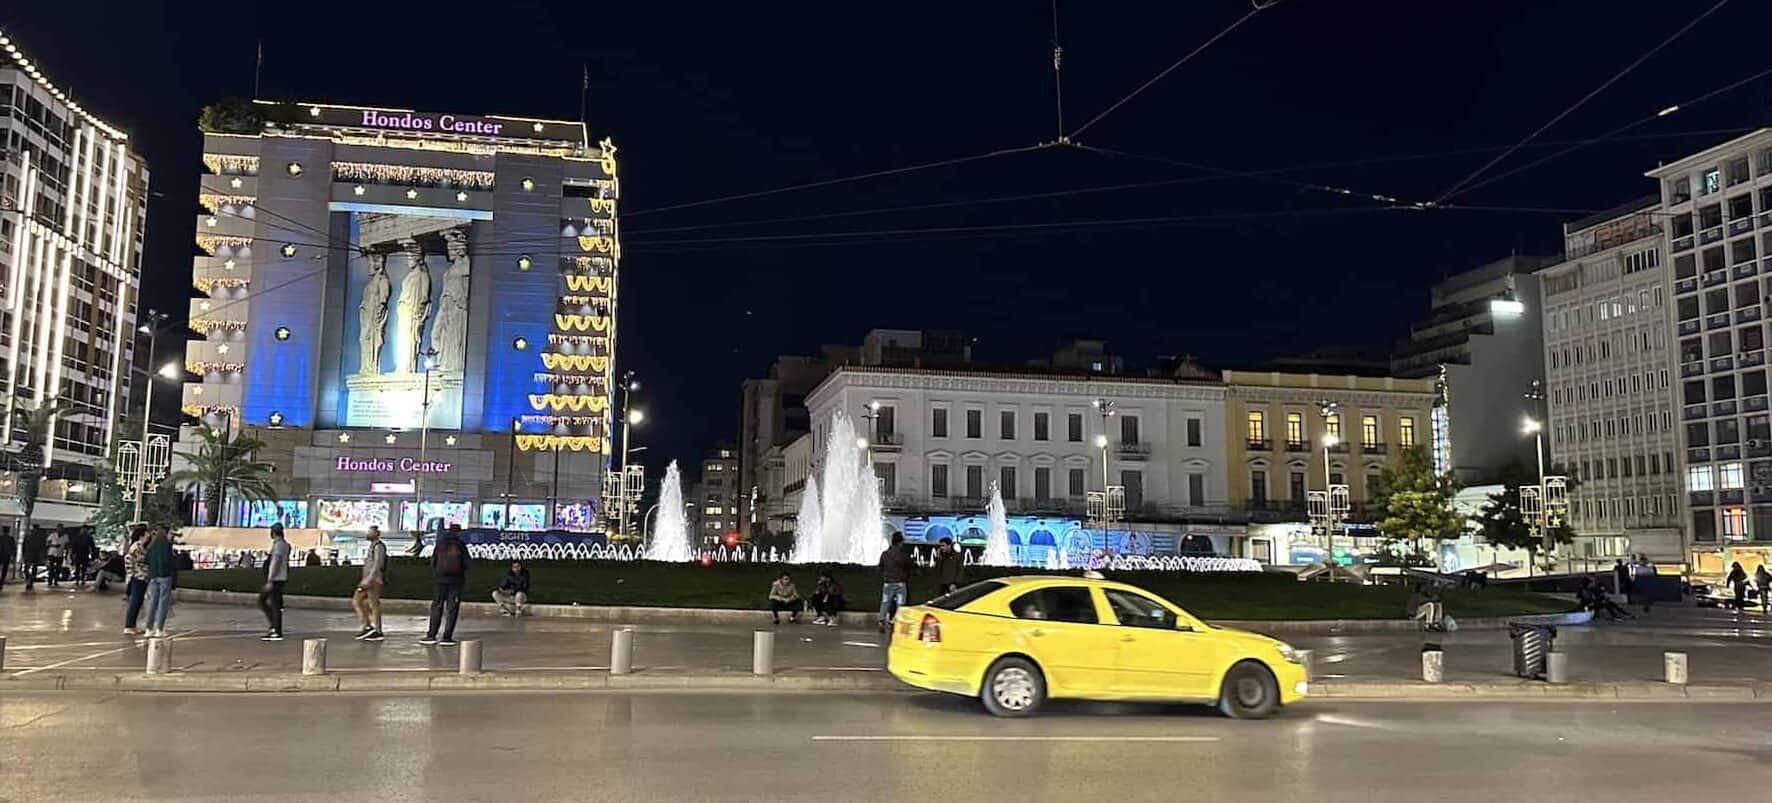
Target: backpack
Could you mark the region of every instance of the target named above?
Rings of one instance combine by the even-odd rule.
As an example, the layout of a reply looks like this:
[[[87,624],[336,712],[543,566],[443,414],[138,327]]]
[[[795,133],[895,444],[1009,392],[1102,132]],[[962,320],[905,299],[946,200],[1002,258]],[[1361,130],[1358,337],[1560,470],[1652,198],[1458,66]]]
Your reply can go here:
[[[458,540],[449,539],[441,542],[434,548],[435,566],[435,573],[439,575],[456,576],[465,574],[463,555],[465,548]]]

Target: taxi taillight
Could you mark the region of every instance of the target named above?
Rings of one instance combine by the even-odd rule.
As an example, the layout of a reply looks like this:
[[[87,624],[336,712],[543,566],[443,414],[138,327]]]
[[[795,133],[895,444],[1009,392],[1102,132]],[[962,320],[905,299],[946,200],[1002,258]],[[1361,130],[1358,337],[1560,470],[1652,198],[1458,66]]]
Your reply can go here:
[[[932,614],[925,613],[922,618],[919,629],[918,637],[919,641],[940,643],[941,639],[940,621]]]

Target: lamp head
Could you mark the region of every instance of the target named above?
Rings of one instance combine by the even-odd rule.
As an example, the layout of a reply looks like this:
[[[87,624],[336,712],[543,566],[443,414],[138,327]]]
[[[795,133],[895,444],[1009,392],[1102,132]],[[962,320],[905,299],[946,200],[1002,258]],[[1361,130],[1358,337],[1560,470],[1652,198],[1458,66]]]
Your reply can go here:
[[[1094,439],[1095,446],[1098,448],[1105,448],[1108,443],[1108,437],[1104,434],[1097,434]]]

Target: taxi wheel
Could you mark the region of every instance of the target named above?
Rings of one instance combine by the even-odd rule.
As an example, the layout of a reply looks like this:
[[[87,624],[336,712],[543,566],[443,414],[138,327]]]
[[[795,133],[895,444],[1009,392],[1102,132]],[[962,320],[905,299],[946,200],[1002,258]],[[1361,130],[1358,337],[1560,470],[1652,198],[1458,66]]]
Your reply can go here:
[[[1226,674],[1222,685],[1219,707],[1222,713],[1231,718],[1246,719],[1256,719],[1268,717],[1280,708],[1280,696],[1277,683],[1271,672],[1259,664],[1247,661],[1234,665]]]
[[[983,705],[991,714],[1001,717],[1024,717],[1033,714],[1044,701],[1046,694],[1044,678],[1038,667],[1026,659],[1012,656],[1000,659],[987,671],[980,695]]]

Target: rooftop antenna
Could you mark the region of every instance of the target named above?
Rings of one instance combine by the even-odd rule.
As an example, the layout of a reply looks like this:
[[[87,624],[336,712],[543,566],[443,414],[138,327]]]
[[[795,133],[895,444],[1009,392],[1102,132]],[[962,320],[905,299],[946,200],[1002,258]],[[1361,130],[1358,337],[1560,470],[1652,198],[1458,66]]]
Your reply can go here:
[[[581,63],[582,69],[581,98],[580,114],[579,118],[581,125],[587,123],[587,111],[589,84],[588,62]]]

